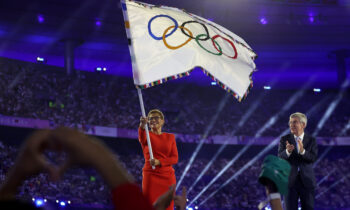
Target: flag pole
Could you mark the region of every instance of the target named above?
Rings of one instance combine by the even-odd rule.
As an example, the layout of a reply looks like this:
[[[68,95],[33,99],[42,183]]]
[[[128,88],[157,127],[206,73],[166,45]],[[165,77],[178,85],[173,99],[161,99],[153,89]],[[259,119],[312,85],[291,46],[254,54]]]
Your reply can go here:
[[[125,2],[125,0],[122,0],[120,1],[123,13],[123,15],[125,23],[125,27],[127,36],[128,39],[131,40],[129,25],[129,20],[127,12],[127,8]],[[145,128],[146,134],[150,157],[152,159],[154,159],[151,144],[148,127],[147,123],[146,122]],[[146,115],[143,101],[141,89],[137,88],[138,95],[141,109],[142,115],[144,117],[146,117]],[[129,47],[132,63],[132,67],[136,66],[136,64],[134,60],[133,61],[134,53],[133,48],[130,41],[129,43]],[[155,169],[155,166],[152,166],[152,169]],[[133,71],[134,73],[134,68]]]
[[[150,138],[149,134],[148,125],[146,122],[145,128],[147,140],[147,142],[149,150],[150,158],[153,159],[154,159],[153,154]],[[137,88],[138,95],[141,109],[142,115],[142,117],[146,117],[146,116],[143,100],[141,89]],[[155,169],[154,165],[153,167],[152,165],[152,169]]]

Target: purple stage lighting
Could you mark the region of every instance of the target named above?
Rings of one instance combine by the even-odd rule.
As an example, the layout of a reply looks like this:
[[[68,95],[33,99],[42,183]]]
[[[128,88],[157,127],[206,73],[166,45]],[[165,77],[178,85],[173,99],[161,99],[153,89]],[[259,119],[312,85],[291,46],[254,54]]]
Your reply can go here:
[[[319,88],[314,88],[313,91],[316,92],[321,92],[321,89]]]
[[[39,23],[43,23],[44,21],[45,20],[43,15],[39,14],[37,17],[37,19]]]
[[[309,18],[308,19],[310,23],[314,23],[315,20],[314,15],[313,13],[309,13],[308,16]]]
[[[42,199],[36,199],[35,204],[38,208],[39,207],[43,205],[44,203]]]
[[[314,22],[314,17],[310,16],[309,18],[309,22],[312,23]]]
[[[269,86],[264,86],[265,91],[266,90],[270,90],[272,88]]]
[[[265,17],[261,17],[263,18],[260,18],[260,23],[264,25],[268,23],[267,19]]]
[[[59,206],[65,206],[67,204],[63,201],[62,200],[59,204],[61,205]]]
[[[97,20],[96,21],[95,23],[97,27],[98,25],[98,27],[101,26],[101,21]]]

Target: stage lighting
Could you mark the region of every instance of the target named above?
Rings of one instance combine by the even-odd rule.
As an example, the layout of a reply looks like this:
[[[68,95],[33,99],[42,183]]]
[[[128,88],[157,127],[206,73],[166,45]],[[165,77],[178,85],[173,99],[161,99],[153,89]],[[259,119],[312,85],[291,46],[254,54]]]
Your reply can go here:
[[[66,206],[66,203],[63,201],[62,201],[58,204],[61,204],[59,205],[63,207]]]
[[[38,56],[36,60],[38,61],[36,62],[43,63],[45,62],[45,59],[41,57]]]
[[[47,202],[47,199],[44,199],[44,202]]]
[[[59,203],[59,200],[56,200],[56,203]]]
[[[35,200],[35,198],[32,198],[33,203]]]
[[[45,20],[43,15],[39,14],[38,13],[37,19],[39,23],[43,23],[44,21]]]
[[[96,67],[95,70],[97,72],[106,72],[107,71],[107,67]]]
[[[264,25],[268,23],[267,19],[265,17],[261,17],[263,18],[260,18],[260,23]]]
[[[214,82],[211,82],[211,85],[216,85],[218,83]]]
[[[101,25],[101,21],[97,20],[95,23],[96,26],[100,27]]]
[[[70,204],[71,204],[71,201],[69,199],[67,203]]]
[[[44,203],[42,199],[36,199],[35,204],[38,208],[39,207],[43,205]]]
[[[315,21],[314,14],[312,13],[310,13],[308,14],[309,18],[308,19],[310,23],[313,23]]]
[[[310,16],[309,18],[309,22],[312,23],[314,22],[314,17]]]
[[[198,206],[195,206],[195,209],[198,209]]]
[[[186,174],[190,168],[199,151],[203,145],[205,140],[212,129],[214,125],[214,124],[217,120],[219,115],[223,109],[229,97],[229,94],[224,94],[226,95],[222,98],[220,103],[217,109],[215,114],[210,121],[209,126],[208,124],[203,135],[200,141],[192,155],[183,172],[177,184],[176,189],[179,187]]]
[[[317,136],[318,132],[322,129],[325,123],[332,114],[342,99],[346,90],[349,85],[349,80],[345,80],[343,84],[342,85],[340,92],[337,95],[335,99],[331,102],[326,111],[317,125],[317,126],[312,135],[315,136]]]
[[[321,92],[321,89],[319,88],[314,88],[313,91],[316,92]]]
[[[264,86],[265,91],[266,90],[270,90],[272,88],[269,86]]]

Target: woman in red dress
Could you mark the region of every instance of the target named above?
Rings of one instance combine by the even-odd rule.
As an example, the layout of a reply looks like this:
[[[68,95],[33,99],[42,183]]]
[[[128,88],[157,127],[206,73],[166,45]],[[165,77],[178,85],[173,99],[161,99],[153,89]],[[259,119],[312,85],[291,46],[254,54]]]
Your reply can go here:
[[[142,191],[152,204],[157,200],[159,196],[168,191],[170,186],[176,184],[175,172],[172,166],[178,162],[178,153],[174,134],[162,132],[162,128],[164,124],[164,115],[159,109],[154,109],[149,112],[147,118],[141,116],[139,130],[139,141],[142,147],[145,160],[145,163],[143,169]],[[149,150],[148,148],[145,127],[147,121],[150,128],[150,138],[154,159],[150,159]],[[173,200],[167,210],[174,210],[174,203]],[[151,169],[153,165],[156,169]]]

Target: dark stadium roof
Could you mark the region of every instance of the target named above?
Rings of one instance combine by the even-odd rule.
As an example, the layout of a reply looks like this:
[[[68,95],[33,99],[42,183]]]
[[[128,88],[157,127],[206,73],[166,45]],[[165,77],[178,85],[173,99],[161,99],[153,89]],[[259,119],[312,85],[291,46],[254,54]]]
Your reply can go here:
[[[153,1],[147,0],[148,3],[165,5],[178,7],[211,20],[229,29],[244,39],[259,54],[256,62],[258,71],[254,75],[255,85],[259,87],[270,84],[272,80],[278,81],[274,86],[282,88],[288,87],[299,88],[303,85],[305,81],[314,76],[314,86],[324,88],[337,87],[337,63],[333,51],[343,49],[350,50],[350,4],[348,0],[309,1],[277,0],[189,0],[173,0]],[[113,0],[23,0],[0,1],[0,56],[35,62],[37,56],[46,57],[48,64],[63,66],[64,44],[62,40],[69,39],[75,39],[82,44],[75,49],[75,65],[77,69],[92,71],[98,66],[106,66],[111,74],[131,76],[131,64],[127,43],[122,14],[119,1]],[[196,73],[190,80],[202,82],[208,82],[201,73]],[[346,64],[349,70],[350,63],[348,58]],[[266,23],[262,25],[262,17]]]

